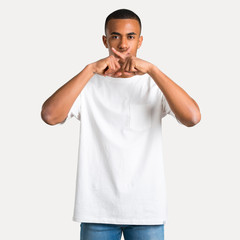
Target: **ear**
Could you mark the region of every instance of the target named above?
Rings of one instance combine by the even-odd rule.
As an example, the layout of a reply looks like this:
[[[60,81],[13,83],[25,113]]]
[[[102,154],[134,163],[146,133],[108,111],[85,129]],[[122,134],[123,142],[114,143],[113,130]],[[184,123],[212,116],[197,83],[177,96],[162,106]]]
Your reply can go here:
[[[143,37],[142,35],[139,39],[138,44],[138,48],[140,48],[142,44],[143,38]]]
[[[107,40],[106,36],[103,35],[102,37],[103,43],[106,48],[108,48]]]

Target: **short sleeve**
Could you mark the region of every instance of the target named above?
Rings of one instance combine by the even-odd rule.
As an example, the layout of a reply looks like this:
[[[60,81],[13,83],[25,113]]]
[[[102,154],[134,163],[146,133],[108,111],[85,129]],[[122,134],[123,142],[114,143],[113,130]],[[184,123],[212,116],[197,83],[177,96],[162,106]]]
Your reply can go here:
[[[182,124],[176,117],[174,113],[171,109],[163,93],[162,96],[161,100],[162,112],[162,118],[163,118],[168,114],[172,116],[176,119],[179,124]]]
[[[80,121],[81,119],[81,94],[79,94],[78,97],[77,97],[69,111],[69,112],[65,120],[59,124],[64,124],[67,120],[73,117],[74,117]]]

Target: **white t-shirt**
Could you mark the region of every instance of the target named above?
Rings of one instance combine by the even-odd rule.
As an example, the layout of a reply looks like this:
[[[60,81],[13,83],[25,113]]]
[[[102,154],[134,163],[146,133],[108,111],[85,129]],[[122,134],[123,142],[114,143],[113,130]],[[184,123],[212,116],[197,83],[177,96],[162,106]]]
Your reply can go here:
[[[80,130],[78,163],[73,221],[99,223],[143,225],[165,224],[167,219],[167,210],[164,169],[162,154],[162,118],[168,114],[175,116],[171,110],[163,94],[152,78],[147,74],[134,76],[130,78],[114,78],[95,74],[87,83],[73,104],[65,121],[73,116],[80,120]]]

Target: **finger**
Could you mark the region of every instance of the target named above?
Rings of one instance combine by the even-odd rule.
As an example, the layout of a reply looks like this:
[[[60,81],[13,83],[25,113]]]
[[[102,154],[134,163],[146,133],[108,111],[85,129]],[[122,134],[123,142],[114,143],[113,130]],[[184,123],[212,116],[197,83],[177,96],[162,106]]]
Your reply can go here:
[[[130,47],[126,53],[127,56],[130,56],[132,54],[130,53],[131,51]]]
[[[128,58],[127,65],[126,63],[125,71],[126,71],[130,73],[131,73],[131,68],[132,62],[133,62],[131,58]]]
[[[136,72],[138,71],[135,67],[134,61],[131,62],[130,70],[128,71],[133,72],[137,73]]]
[[[133,76],[133,73],[128,72],[124,71],[123,74],[127,76]]]
[[[129,59],[128,57],[122,66],[122,70],[124,71],[128,71],[127,68],[129,60]]]
[[[108,68],[108,70],[104,72],[104,76],[111,76],[111,72],[109,70]]]
[[[111,67],[109,62],[107,69],[104,73],[104,75],[107,75],[111,73]]]
[[[111,56],[109,59],[108,65],[108,69],[105,73],[105,75],[110,75],[115,72],[115,66],[113,62],[113,58]]]
[[[111,76],[113,72],[110,66],[105,72],[104,75],[107,76]]]
[[[119,60],[121,59],[117,59],[115,57],[113,62],[114,66],[114,75],[118,76],[118,75],[122,75],[121,71],[119,71],[121,72],[116,75],[117,72],[121,69],[121,65],[119,64]]]
[[[114,59],[115,65],[116,65],[121,67],[120,62],[121,64],[125,61],[123,59],[117,56],[112,55]]]
[[[116,69],[115,68],[115,63],[114,59],[115,58],[111,59],[111,72],[114,73]]]
[[[119,71],[115,73],[114,76],[115,77],[119,77],[123,74],[121,73],[123,72]]]
[[[131,70],[132,59],[129,58],[129,59],[126,69],[129,73]]]
[[[117,59],[115,58],[114,63],[115,65],[115,69],[118,70],[121,68],[121,67],[118,61],[121,59]]]
[[[125,55],[119,52],[114,48],[112,47],[113,52],[119,57],[124,60],[125,59]]]
[[[108,60],[108,69],[105,71],[104,76],[111,76],[111,77],[115,75],[116,71],[118,71],[121,67],[119,63],[119,58],[118,60],[115,56],[111,55]],[[121,73],[120,74],[121,76]]]

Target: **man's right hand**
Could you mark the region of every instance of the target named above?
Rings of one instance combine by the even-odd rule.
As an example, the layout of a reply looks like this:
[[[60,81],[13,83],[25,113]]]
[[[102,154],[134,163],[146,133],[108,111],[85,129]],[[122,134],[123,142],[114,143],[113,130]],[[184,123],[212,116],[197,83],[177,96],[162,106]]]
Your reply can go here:
[[[126,58],[128,57],[130,53],[128,52],[125,53],[125,54],[120,57],[118,56],[111,55],[98,61],[91,64],[93,69],[93,73],[96,73],[104,76],[119,77],[124,74],[126,75],[130,75],[127,73],[122,71],[121,68],[122,67],[124,63]]]
[[[106,76],[106,75],[111,76],[116,76],[116,74],[115,74],[121,67],[120,63],[119,62],[120,59],[115,57],[116,56],[111,55],[107,57],[99,60],[96,62],[92,63],[93,72],[98,74]],[[121,72],[118,72],[117,76],[120,76],[121,74]]]

